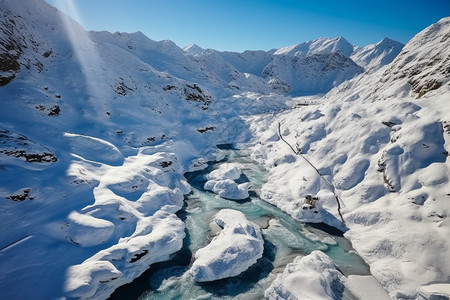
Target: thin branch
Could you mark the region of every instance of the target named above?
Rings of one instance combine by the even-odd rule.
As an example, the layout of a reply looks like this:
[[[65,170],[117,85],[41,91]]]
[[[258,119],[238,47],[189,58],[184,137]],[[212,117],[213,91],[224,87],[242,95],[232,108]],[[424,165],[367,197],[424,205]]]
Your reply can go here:
[[[281,133],[281,123],[278,123],[278,132],[279,136],[281,139],[283,141],[289,146],[294,153],[294,154],[298,155],[302,152],[300,151],[298,151],[294,150],[294,149],[291,145],[291,144],[286,141],[283,137]]]
[[[303,155],[301,150],[297,143],[297,151],[293,148],[291,144],[286,141],[283,137],[281,133],[281,124],[279,121],[278,126],[278,132],[280,139],[288,145],[295,155],[298,155],[302,157],[317,173],[332,189],[332,191],[336,199],[338,212],[340,216],[342,222],[345,226],[345,222],[343,216],[341,212],[341,207],[340,200],[336,192],[334,185],[326,179],[314,165]]]

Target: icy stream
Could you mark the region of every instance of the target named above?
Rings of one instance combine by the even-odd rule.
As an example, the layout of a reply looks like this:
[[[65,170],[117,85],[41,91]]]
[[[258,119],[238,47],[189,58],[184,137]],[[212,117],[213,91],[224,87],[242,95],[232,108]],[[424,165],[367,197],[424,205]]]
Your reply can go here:
[[[364,275],[370,274],[368,266],[351,248],[349,241],[345,239],[339,231],[320,225],[314,225],[302,224],[277,208],[259,199],[258,192],[265,179],[265,170],[260,166],[256,164],[241,150],[229,149],[223,149],[226,153],[226,158],[219,162],[213,163],[205,170],[186,174],[193,191],[186,198],[183,210],[178,213],[179,217],[186,223],[186,237],[183,248],[170,261],[151,265],[153,266],[133,282],[117,289],[110,299],[212,299],[216,298],[227,299],[259,299],[264,298],[264,293],[275,278],[277,273],[283,272],[285,266],[297,256],[305,256],[315,250],[321,250],[329,256],[346,276],[351,274]],[[249,269],[240,275],[232,278],[219,280],[209,283],[195,283],[191,275],[186,272],[189,268],[193,261],[193,256],[197,250],[207,245],[219,230],[218,226],[210,223],[213,217],[222,208],[230,208],[243,212],[247,218],[260,226],[265,241],[263,257]],[[235,201],[223,199],[213,193],[203,189],[206,174],[215,169],[221,164],[227,162],[233,162],[241,165],[243,173],[237,182],[249,181],[253,184],[249,199],[242,201]],[[357,299],[346,289],[343,293],[343,299]]]

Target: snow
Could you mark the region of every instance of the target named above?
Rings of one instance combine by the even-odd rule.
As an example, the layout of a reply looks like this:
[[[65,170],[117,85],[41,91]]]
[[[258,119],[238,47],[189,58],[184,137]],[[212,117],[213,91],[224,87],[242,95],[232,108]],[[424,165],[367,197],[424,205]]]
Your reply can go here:
[[[296,96],[299,95],[307,95],[325,93],[335,86],[345,81],[350,79],[364,71],[364,69],[355,64],[352,60],[340,52],[333,52],[331,53],[318,53],[306,56],[277,55],[264,69],[263,73],[263,77],[270,79],[275,78],[289,86],[289,94]]]
[[[234,163],[223,163],[225,164],[221,164],[219,168],[210,172],[207,176],[208,179],[212,179],[227,178],[233,180],[238,180],[242,173],[242,171],[239,165]]]
[[[445,18],[420,32],[395,56],[401,45],[387,39],[364,48],[355,48],[342,38],[331,39],[323,38],[278,50],[237,53],[198,49],[194,46],[184,50],[170,41],[153,41],[141,33],[86,32],[80,25],[41,0],[0,0],[0,53],[5,63],[0,73],[0,195],[3,201],[0,207],[0,288],[4,299],[46,299],[65,298],[105,299],[119,286],[132,281],[154,263],[167,260],[183,246],[185,224],[176,214],[183,206],[184,195],[191,192],[184,173],[207,168],[207,162],[222,159],[217,144],[244,143],[254,159],[267,169],[268,179],[259,192],[262,199],[280,208],[301,222],[323,222],[342,230],[368,264],[374,277],[394,299],[419,299],[420,294],[432,298],[431,289],[446,288],[450,271],[449,177],[450,127],[448,59],[450,18]],[[261,230],[237,212],[223,211],[214,219],[223,229],[211,243],[197,253],[191,272],[200,281],[236,276],[254,264],[263,252]],[[212,171],[205,186],[225,198],[244,199],[248,197],[249,183],[240,183],[241,166],[231,164]],[[327,278],[341,278],[319,253],[295,262],[309,265],[315,277],[318,269],[326,270],[317,289],[307,288],[304,292],[327,296]],[[320,197],[315,209],[303,210],[303,199],[309,194]],[[302,151],[303,157],[294,153],[278,136],[278,122],[284,139]],[[296,287],[280,279],[276,283],[297,292]],[[340,219],[336,195],[339,199],[345,225]],[[348,278],[357,285],[367,279]],[[228,263],[235,263],[232,268],[219,269]],[[313,96],[289,98],[307,93]],[[188,50],[199,50],[192,56]],[[289,278],[300,276],[295,271]],[[354,287],[355,294],[364,292]]]
[[[353,46],[347,41],[342,37],[338,37],[333,39],[325,38],[321,37],[313,41],[306,42],[299,44],[281,48],[275,51],[274,54],[275,55],[304,56],[302,57],[310,56],[316,54],[327,54],[334,53],[339,51],[348,57],[353,51]]]
[[[387,300],[391,299],[387,294],[385,290],[379,284],[374,277],[370,276],[366,276],[350,275],[347,279],[346,287],[359,299],[372,299]]]
[[[423,297],[428,300],[439,299],[448,299],[450,296],[450,284],[446,283],[432,283],[430,284],[421,286],[419,289],[419,294]]]
[[[268,299],[337,299],[341,297],[346,279],[336,267],[331,259],[327,255],[320,251],[314,251],[306,257],[296,257],[293,262],[288,264],[282,274],[278,275],[270,287],[266,290],[265,295]]]
[[[295,96],[311,94],[326,93],[332,88],[349,79],[363,72],[363,70],[372,72],[389,63],[396,57],[402,48],[403,44],[386,38],[378,43],[361,48],[352,45],[342,37],[332,38],[323,38],[269,51],[246,51],[242,53],[226,52],[217,52],[224,60],[232,64],[238,71],[264,77],[268,82],[273,91],[282,94],[288,93]]]
[[[77,265],[72,266],[68,269],[67,280],[65,284],[65,291],[67,296],[74,298],[81,297],[87,299],[95,299],[110,294],[117,287],[130,281],[147,269],[148,265],[169,259],[170,255],[181,248],[184,235],[184,224],[173,214],[159,210],[154,216],[140,219],[137,224],[135,233],[129,237],[120,239],[117,244],[99,252],[92,257]]]
[[[68,217],[69,222],[65,233],[66,237],[72,241],[76,244],[82,247],[89,247],[96,246],[105,242],[110,239],[114,231],[114,224],[111,222],[106,220],[93,217],[93,216],[81,214],[77,212],[72,212]],[[95,235],[95,239],[91,238]]]
[[[380,42],[366,46],[361,48],[357,47],[350,56],[351,59],[360,66],[365,68],[368,71],[373,71],[378,69],[392,62],[398,55],[402,49],[404,45],[403,44],[388,38],[383,38]]]
[[[259,227],[247,220],[243,213],[230,209],[223,209],[215,216],[214,220],[222,229],[218,235],[205,247],[198,250],[195,254],[195,260],[190,271],[196,282],[206,282],[236,276],[246,270],[262,257],[264,242]]]
[[[450,19],[446,18],[424,30],[411,40],[392,63],[370,74],[364,74],[340,85],[308,106],[304,106],[274,115],[249,116],[249,120],[254,137],[252,157],[269,168],[269,179],[260,192],[263,199],[281,208],[300,221],[310,222],[315,218],[317,222],[325,222],[335,227],[340,218],[333,191],[340,197],[342,212],[347,230],[345,234],[359,254],[370,264],[372,274],[388,292],[391,298],[418,298],[418,287],[433,282],[447,282],[450,271],[447,258],[450,254],[448,215],[450,208],[448,204],[448,191],[449,171],[448,158],[449,134],[444,128],[450,114],[448,107],[449,79],[441,73],[447,54],[443,49],[448,41]],[[302,199],[308,194],[320,196],[318,213],[312,216],[301,214]],[[437,79],[441,86],[422,93],[406,82],[417,79],[421,82]],[[317,169],[321,175],[277,137],[278,122],[285,140],[301,149],[303,154]],[[323,218],[321,211],[329,212],[333,218]]]
[[[243,200],[249,197],[248,189],[252,186],[251,183],[246,183],[238,184],[234,181],[230,179],[214,179],[206,182],[204,188],[208,190],[212,191],[220,196],[220,197],[233,200]]]
[[[207,176],[208,180],[204,185],[204,189],[212,191],[220,196],[220,197],[233,200],[241,200],[245,199],[249,197],[248,191],[252,186],[252,184],[248,182],[239,184],[234,181],[239,179],[242,173],[241,169],[238,165],[233,163],[228,164],[221,164],[219,168],[210,172]]]
[[[191,44],[183,48],[184,51],[191,55],[201,55],[204,51],[204,49],[195,44]]]

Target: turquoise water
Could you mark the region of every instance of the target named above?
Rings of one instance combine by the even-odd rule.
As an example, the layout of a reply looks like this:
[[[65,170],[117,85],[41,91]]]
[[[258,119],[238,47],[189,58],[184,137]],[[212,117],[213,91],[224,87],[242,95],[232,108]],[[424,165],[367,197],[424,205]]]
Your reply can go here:
[[[219,162],[210,164],[207,170],[197,172],[187,173],[186,177],[193,188],[192,193],[186,196],[184,208],[177,214],[186,224],[186,236],[183,249],[173,256],[172,260],[152,265],[143,275],[131,283],[117,289],[110,299],[218,299],[259,299],[264,298],[264,292],[275,278],[277,273],[282,272],[287,264],[297,256],[305,256],[315,250],[320,250],[330,256],[342,272],[346,275],[354,274],[363,275],[370,274],[369,268],[361,258],[352,250],[350,242],[343,237],[342,233],[325,225],[302,224],[277,208],[259,199],[258,192],[265,179],[265,170],[260,166],[256,164],[242,151],[225,147],[226,158]],[[192,278],[186,273],[193,260],[193,254],[199,249],[206,246],[218,231],[218,226],[211,223],[213,216],[224,207],[238,210],[244,213],[247,218],[260,226],[265,240],[264,252],[263,256],[255,265],[240,275],[232,278],[220,280],[209,283],[195,283]],[[234,201],[223,199],[210,192],[204,190],[205,174],[219,167],[220,164],[227,162],[239,163],[244,173],[238,181],[249,181],[253,183],[249,199],[242,201]],[[355,299],[348,290],[343,292],[343,299]]]

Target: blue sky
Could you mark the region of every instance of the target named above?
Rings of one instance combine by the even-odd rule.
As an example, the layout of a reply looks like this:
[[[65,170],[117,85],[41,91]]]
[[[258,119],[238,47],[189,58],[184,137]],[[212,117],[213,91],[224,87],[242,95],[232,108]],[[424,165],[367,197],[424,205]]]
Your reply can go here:
[[[60,9],[63,2],[72,2],[77,10],[80,22],[87,30],[100,30],[128,32],[140,31],[153,40],[169,39],[182,47],[195,43],[204,48],[212,48],[223,51],[266,50],[287,46],[322,37],[332,37],[343,36],[351,43],[360,46],[375,43],[386,37],[405,43],[421,30],[443,17],[450,16],[450,0],[379,0],[375,1],[367,0],[350,1],[314,0],[194,0],[83,0],[45,0]],[[74,17],[73,12],[66,11]]]

